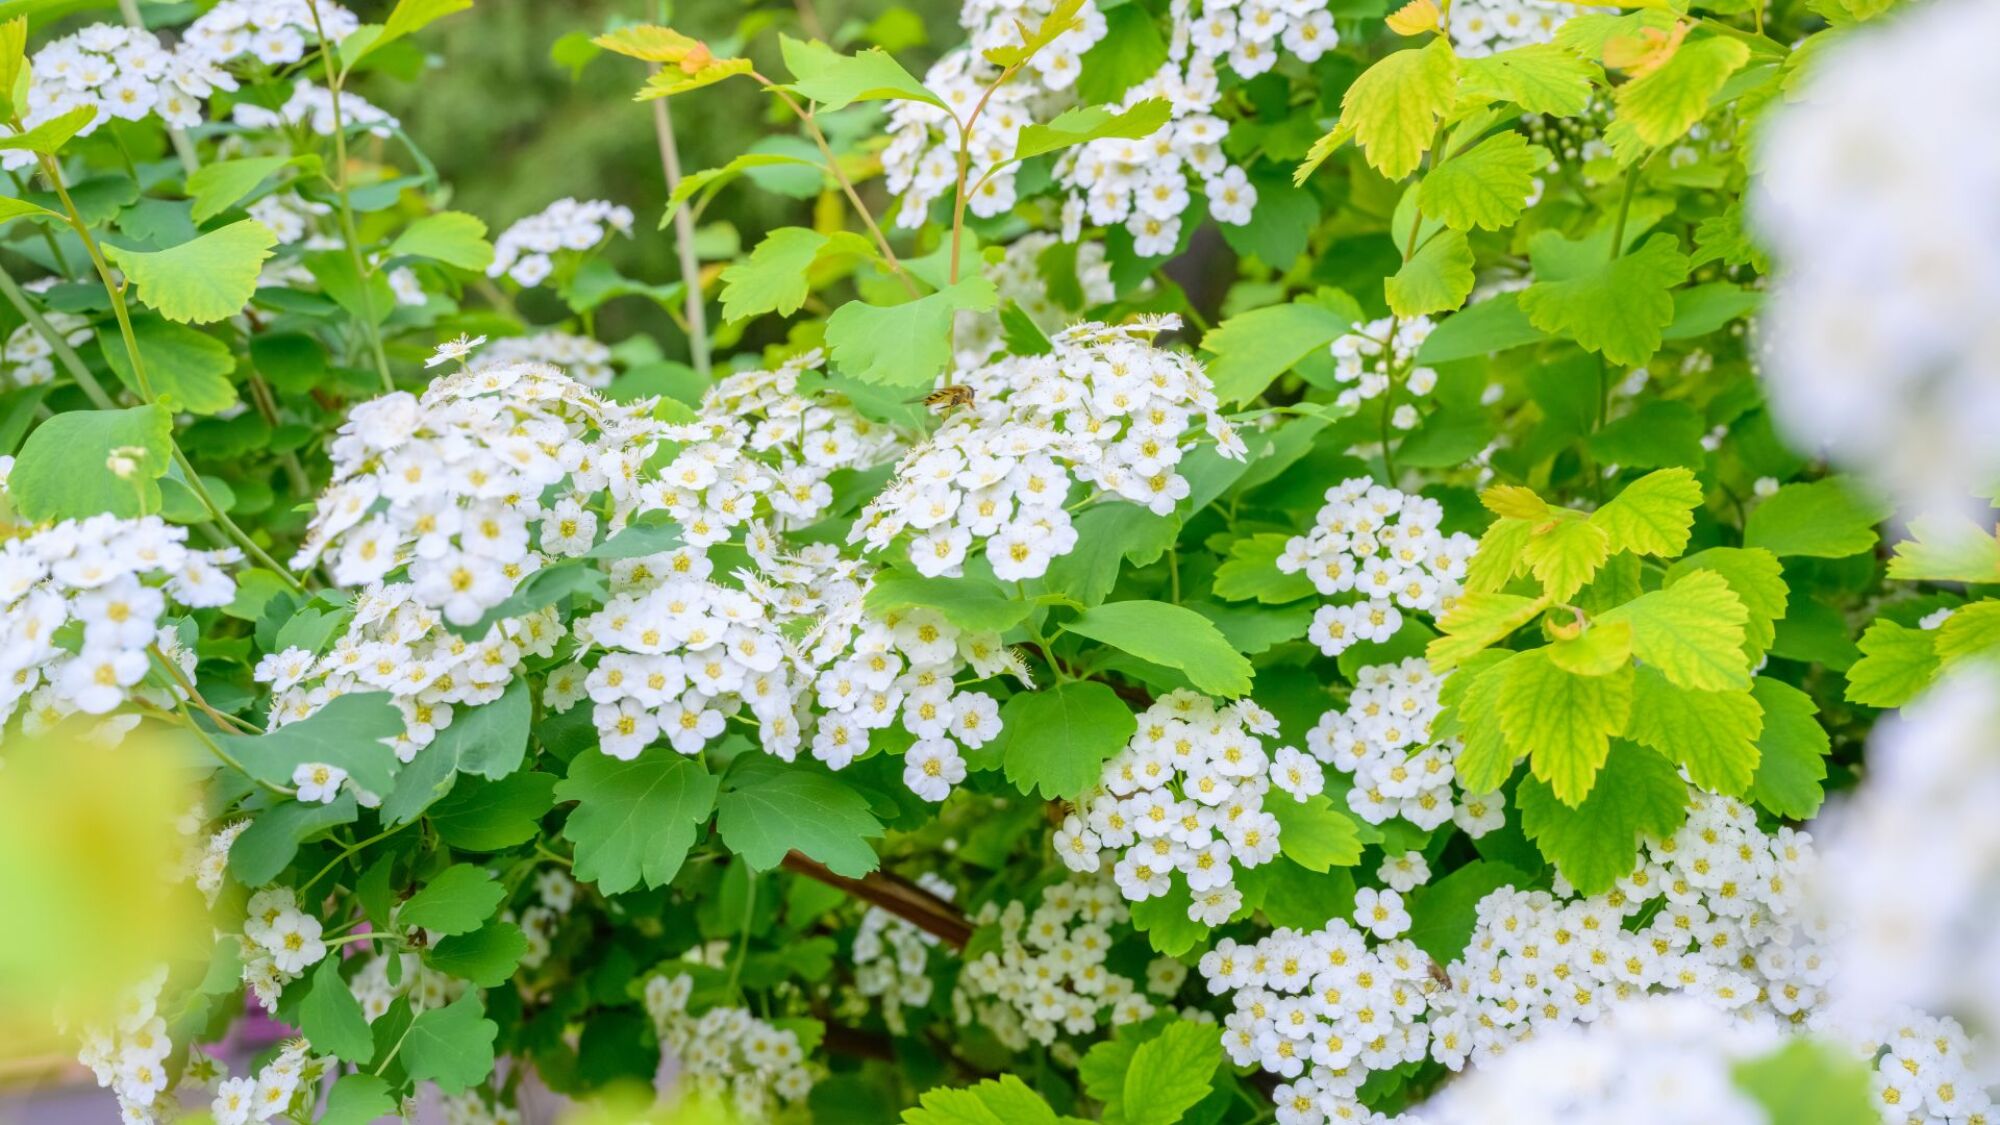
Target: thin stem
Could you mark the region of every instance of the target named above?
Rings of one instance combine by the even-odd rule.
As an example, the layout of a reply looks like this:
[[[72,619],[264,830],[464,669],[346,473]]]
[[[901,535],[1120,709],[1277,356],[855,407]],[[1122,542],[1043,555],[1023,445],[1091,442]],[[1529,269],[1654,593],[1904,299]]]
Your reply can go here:
[[[67,258],[49,226],[36,223],[50,251],[59,272],[66,278],[71,272]],[[10,170],[8,174],[17,188],[16,197],[25,198],[29,190],[28,183],[19,172]]]
[[[4,267],[0,267],[0,290],[23,317],[45,341],[94,406],[100,409],[114,409],[116,404],[74,350],[27,298],[26,294]]]
[[[180,689],[186,693],[188,701],[220,726],[233,727],[241,733],[258,734],[263,733],[245,721],[218,711],[203,698],[197,687],[173,661],[156,644],[149,647],[150,653]]]
[[[218,760],[247,777],[273,794],[288,798],[295,795],[295,791],[268,781],[252,773],[237,759],[221,746],[215,738],[198,724],[188,712],[186,702],[179,702],[177,709],[185,724]]]
[[[308,0],[307,6],[313,21],[328,90],[335,147],[335,175],[333,181],[336,193],[342,232],[357,278],[358,297],[362,313],[362,326],[384,389],[392,393],[396,388],[390,371],[373,308],[373,295],[367,283],[370,273],[361,253],[359,236],[349,193],[348,176],[348,155],[340,96],[343,78],[335,69],[331,47],[322,28],[316,0]]]
[[[868,230],[891,270],[913,299],[922,295],[899,260],[872,214],[860,197],[852,182],[841,168],[814,116],[787,93],[753,70],[751,76],[768,90],[777,95],[803,124],[826,161],[827,170],[834,178]]]
[[[756,876],[746,868],[746,904],[738,941],[728,976],[726,992],[732,993],[736,991],[745,959],[755,915],[756,899]]]
[[[1625,231],[1640,172],[1646,161],[1642,158],[1628,170],[1615,220],[1609,255],[1609,259],[1614,262],[1622,256]]]
[[[984,91],[965,121],[959,122],[960,143],[957,158],[956,178],[949,278],[950,283],[957,284],[960,272],[961,246],[965,212],[969,201],[966,182],[970,161],[971,131],[993,94],[1015,74],[1019,67],[1009,67],[1004,69],[992,84]]]
[[[677,253],[685,291],[684,304],[691,355],[696,372],[705,378],[710,374],[712,359],[699,264],[695,250],[694,218],[686,207],[677,209],[674,219]],[[656,98],[651,101],[654,127],[667,189],[670,196],[679,188],[683,178],[674,130],[667,98]],[[654,63],[650,69],[657,73],[659,65]]]
[[[371,837],[357,842],[346,847],[299,888],[300,897],[318,881],[354,854],[399,832],[417,822],[413,820],[384,830]]]

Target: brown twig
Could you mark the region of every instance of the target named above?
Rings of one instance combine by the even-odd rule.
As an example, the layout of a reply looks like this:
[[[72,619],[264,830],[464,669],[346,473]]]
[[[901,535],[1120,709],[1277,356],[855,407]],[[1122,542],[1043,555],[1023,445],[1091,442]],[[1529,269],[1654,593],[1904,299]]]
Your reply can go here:
[[[882,909],[937,937],[955,949],[962,949],[971,937],[974,928],[958,908],[921,887],[898,876],[878,871],[857,879],[840,875],[814,860],[794,850],[788,854],[782,864],[784,869],[829,885]]]

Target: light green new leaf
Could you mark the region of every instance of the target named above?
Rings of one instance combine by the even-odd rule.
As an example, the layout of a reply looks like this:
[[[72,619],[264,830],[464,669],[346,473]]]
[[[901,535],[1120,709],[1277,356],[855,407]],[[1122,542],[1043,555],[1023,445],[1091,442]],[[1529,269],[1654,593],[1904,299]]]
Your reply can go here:
[[[1430,238],[1384,282],[1385,296],[1392,311],[1405,318],[1452,311],[1461,306],[1471,291],[1475,280],[1473,255],[1466,235],[1461,230],[1443,229]]]
[[[1789,589],[1784,580],[1781,565],[1771,553],[1763,549],[1718,547],[1709,549],[1676,562],[1665,574],[1662,586],[1671,587],[1693,572],[1707,570],[1720,574],[1744,605],[1748,615],[1745,624],[1745,650],[1753,662],[1771,647],[1775,639],[1777,622],[1785,618],[1789,599]]]
[[[1758,739],[1760,756],[1751,790],[1756,802],[1780,817],[1803,821],[1816,814],[1824,800],[1823,782],[1827,773],[1825,760],[1831,749],[1829,734],[1817,719],[1818,710],[1811,696],[1790,685],[1764,677],[1755,678],[1752,692],[1763,711],[1763,727]]]
[[[1332,868],[1352,866],[1360,861],[1363,846],[1358,823],[1346,812],[1335,807],[1325,794],[1315,794],[1302,803],[1281,791],[1267,795],[1264,807],[1279,823],[1279,845],[1282,854],[1307,870],[1322,874]]]
[[[1552,157],[1548,149],[1531,144],[1518,132],[1506,131],[1490,136],[1471,149],[1445,161],[1423,176],[1417,198],[1424,215],[1438,219],[1456,231],[1475,229],[1498,230],[1513,224],[1524,210],[1538,174],[1545,171]]]
[[[6,484],[16,512],[35,522],[84,517],[104,513],[130,518],[159,511],[161,501],[159,481],[170,465],[172,442],[172,416],[163,406],[153,404],[120,410],[66,411],[44,421],[32,431],[21,448]],[[123,477],[112,466],[113,459],[131,468]]]
[[[602,893],[617,894],[641,884],[656,888],[674,879],[696,839],[696,826],[707,819],[715,806],[718,782],[699,762],[657,745],[628,762],[592,750],[580,754],[570,764],[568,776],[554,789],[557,800],[578,802],[561,831],[575,846],[574,873],[578,879],[597,884]]]
[[[142,300],[170,321],[204,323],[222,320],[243,310],[254,292],[261,267],[276,244],[276,235],[260,221],[245,219],[165,250],[150,252],[124,250],[106,244],[104,254],[124,272]]]
[[[368,1022],[360,1005],[340,971],[341,957],[328,955],[314,971],[310,989],[299,1008],[299,1029],[312,1043],[317,1053],[331,1054],[348,1063],[363,1066],[373,1058],[374,1046]]]
[[[1734,1063],[1732,1072],[1737,1090],[1759,1106],[1770,1125],[1872,1125],[1881,1120],[1880,1099],[1869,1065],[1848,1049],[1804,1035],[1783,1037],[1781,1046],[1761,1056]]]
[[[1634,700],[1630,670],[1602,676],[1578,676],[1557,666],[1543,650],[1531,650],[1507,661],[1498,709],[1500,725],[1513,756],[1527,755],[1534,776],[1549,784],[1560,801],[1575,807],[1592,792],[1613,738],[1625,730]]]
[[[791,766],[760,758],[751,763],[737,762],[717,803],[717,827],[725,844],[758,871],[775,869],[794,848],[840,875],[856,879],[879,866],[879,858],[867,839],[883,835],[883,828],[870,811],[869,799],[840,779],[804,766]]]
[[[1749,691],[1690,691],[1675,686],[1655,669],[1644,665],[1635,671],[1633,707],[1626,735],[1634,741],[1651,748],[1685,766],[1692,782],[1720,795],[1741,796],[1748,794],[1761,757],[1757,739],[1763,728],[1762,708]]]
[[[1517,797],[1523,831],[1581,895],[1602,894],[1637,867],[1641,836],[1657,840],[1669,838],[1686,818],[1687,790],[1671,761],[1652,751],[1624,741],[1615,744],[1589,797],[1575,808],[1559,800],[1545,783],[1534,778],[1523,779]]]
[[[56,153],[95,119],[99,111],[93,104],[78,107],[24,131],[0,138],[0,151],[24,151],[47,155]]]
[[[1563,670],[1582,676],[1599,676],[1611,674],[1626,666],[1631,657],[1632,637],[1630,626],[1623,622],[1596,622],[1577,636],[1558,639],[1546,647],[1550,659]]]
[[[819,42],[799,40],[780,34],[780,45],[784,63],[795,77],[791,90],[819,103],[822,110],[832,113],[858,101],[889,100],[918,101],[944,110],[946,104],[914,78],[887,52],[875,47],[848,57]]]
[[[1307,356],[1320,352],[1352,325],[1348,318],[1319,303],[1304,300],[1252,309],[1228,318],[1202,337],[1200,347],[1214,356],[1207,368],[1218,398],[1225,403],[1246,403],[1258,398],[1271,383]]]
[[[1438,626],[1446,634],[1431,642],[1426,654],[1433,670],[1441,674],[1458,666],[1475,654],[1497,643],[1530,621],[1546,607],[1548,599],[1498,593],[1470,592],[1461,596],[1446,615],[1438,620]]]
[[[926,1091],[919,1097],[917,1106],[904,1111],[901,1121],[906,1125],[1070,1125],[1076,1119],[1057,1116],[1044,1099],[1013,1074],[1006,1074],[961,1088],[935,1087]]]
[[[399,0],[384,25],[362,25],[338,45],[343,68],[350,70],[369,54],[420,30],[439,19],[471,8],[474,0]]]
[[[1612,552],[1630,552],[1668,558],[1680,554],[1686,547],[1693,522],[1693,512],[1702,505],[1703,493],[1693,473],[1682,466],[1655,471],[1631,484],[1590,516],[1590,523],[1606,532]]]
[[[711,197],[724,186],[754,168],[773,166],[793,166],[813,169],[825,177],[825,166],[815,161],[784,153],[754,152],[740,155],[721,167],[701,170],[686,175],[673,190],[658,225],[658,229],[665,230],[679,209],[698,193],[706,192],[704,200]]]
[[[769,312],[787,316],[800,309],[810,292],[809,268],[829,237],[806,227],[781,227],[769,232],[747,256],[720,273],[723,319],[734,321]]]
[[[1176,1022],[1167,1024],[1157,1036],[1138,1045],[1131,1058],[1124,1077],[1121,1105],[1126,1125],[1172,1125],[1211,1091],[1215,1071],[1223,1062],[1222,1044],[1211,1028],[1198,1023]]]
[[[1066,631],[1088,637],[1148,661],[1182,671],[1199,690],[1231,699],[1250,692],[1252,668],[1249,661],[1234,649],[1210,620],[1191,610],[1165,602],[1136,600],[1106,603],[1088,610],[1063,626]]]
[[[494,248],[486,238],[487,226],[482,220],[463,212],[445,211],[419,218],[394,240],[389,249],[390,257],[405,255],[427,258],[471,272],[483,272],[493,261]]]
[[[1171,115],[1171,106],[1164,98],[1146,98],[1118,112],[1104,106],[1077,106],[1058,115],[1046,125],[1030,123],[1021,129],[1012,159],[1018,161],[1096,140],[1110,138],[1139,139],[1151,136],[1167,123]]]
[[[1529,657],[1529,653],[1505,655],[1496,652],[1475,657],[1475,663],[1459,670],[1447,683],[1466,682],[1464,693],[1452,715],[1462,735],[1462,747],[1457,759],[1457,776],[1467,792],[1496,792],[1509,778],[1520,755],[1503,733],[1499,715],[1511,675],[1506,665]],[[1476,662],[1496,657],[1505,663],[1489,665],[1475,672]]]
[[[506,888],[487,871],[473,864],[457,864],[445,869],[403,903],[395,917],[400,926],[421,928],[436,936],[467,933],[479,928],[492,916],[506,895]]]
[[[1459,61],[1446,40],[1438,37],[1425,47],[1394,52],[1374,64],[1351,84],[1342,99],[1341,129],[1350,131],[1370,165],[1390,180],[1398,180],[1415,170],[1434,138],[1438,123],[1450,113],[1456,100]]]
[[[1655,668],[1678,686],[1695,690],[1740,690],[1750,687],[1750,664],[1743,644],[1748,611],[1723,576],[1713,571],[1696,571],[1669,587],[1644,594],[1601,615],[1601,622],[1626,621],[1633,629],[1633,654]]]
[[[1936,631],[1904,626],[1883,618],[1872,623],[1857,643],[1863,656],[1848,669],[1845,697],[1849,702],[1880,708],[1900,707],[1916,697],[1934,680],[1940,666],[1936,645]]]
[[[1544,584],[1545,598],[1551,603],[1565,602],[1590,581],[1612,552],[1609,535],[1592,521],[1571,518],[1555,520],[1546,530],[1538,529],[1527,541],[1522,555],[1534,576]]]
[[[418,1015],[405,1033],[400,1057],[410,1078],[418,1082],[435,1082],[440,1092],[452,1095],[482,1081],[492,1072],[494,1061],[493,1045],[499,1029],[495,1022],[485,1018],[480,991],[469,988],[458,1000],[445,1007],[428,1010]]]
[[[1461,61],[1460,94],[1513,102],[1528,112],[1569,118],[1582,112],[1590,102],[1594,82],[1603,78],[1598,66],[1553,43],[1536,43]]]
[[[1937,581],[1988,584],[2000,583],[2000,536],[1963,516],[1934,514],[1917,517],[1910,524],[1910,538],[1898,544],[1887,571],[1890,578],[1902,581]]]
[[[1553,279],[1544,277],[1520,292],[1519,305],[1535,329],[1572,339],[1587,350],[1603,354],[1610,362],[1629,367],[1643,366],[1660,347],[1663,329],[1674,320],[1674,303],[1670,290],[1686,278],[1689,265],[1670,234],[1656,234],[1636,249],[1604,265],[1574,275]],[[1533,243],[1567,242],[1557,231],[1540,231]]]
[[[237,364],[228,344],[191,327],[169,323],[154,316],[133,317],[132,328],[153,397],[170,411],[208,415],[218,413],[238,403],[237,391],[229,378]],[[99,330],[98,345],[110,367],[128,387],[138,392],[139,386],[123,336],[114,331]]]
[[[1855,485],[1842,478],[1834,477],[1814,482],[1788,484],[1759,502],[1751,511],[1743,529],[1745,546],[1763,548],[1780,557],[1842,558],[1872,549],[1879,539],[1874,527],[1889,514],[1888,506],[1866,500]]]
[[[1663,66],[1618,87],[1613,96],[1618,121],[1629,127],[1641,142],[1652,148],[1661,148],[1679,139],[1708,113],[1711,101],[1732,74],[1749,60],[1749,47],[1734,38],[1718,36],[1683,43]]]
[[[214,162],[203,166],[186,179],[186,188],[193,202],[191,216],[196,223],[202,223],[228,209],[246,196],[266,179],[293,162],[295,158],[282,156],[267,156]]]
[[[992,310],[998,297],[992,281],[975,274],[948,288],[916,300],[892,306],[879,306],[860,301],[849,301],[836,310],[826,323],[826,340],[834,365],[843,373],[863,382],[912,388],[924,385],[943,373],[950,362],[950,334],[954,315],[961,310],[983,311]]]
[[[1001,712],[1002,729],[998,746],[1008,781],[1025,794],[1037,792],[1048,799],[1074,799],[1101,781],[1103,763],[1121,751],[1137,729],[1135,716],[1108,685],[1093,681],[1069,681],[1038,691],[1017,693],[1008,699]]]
[[[367,1125],[381,1117],[392,1116],[397,1112],[398,1101],[389,1094],[385,1080],[372,1074],[352,1073],[339,1078],[328,1096],[326,1108],[317,1119],[318,1125]]]
[[[1965,660],[1986,656],[2000,650],[2000,601],[1984,600],[1971,603],[1957,609],[1936,629],[1936,652],[1942,665],[1948,667]]]

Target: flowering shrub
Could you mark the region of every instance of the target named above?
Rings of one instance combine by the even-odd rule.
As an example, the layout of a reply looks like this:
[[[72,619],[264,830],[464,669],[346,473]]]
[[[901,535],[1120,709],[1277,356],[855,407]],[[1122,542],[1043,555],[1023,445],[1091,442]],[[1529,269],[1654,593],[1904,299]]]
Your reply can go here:
[[[1974,52],[1995,11],[1976,0],[1590,5],[1417,0],[964,0],[959,38],[926,55],[898,16],[822,29],[813,5],[682,4],[685,26],[578,26],[558,52],[675,109],[619,116],[662,173],[593,198],[560,167],[528,168],[542,209],[490,237],[383,106],[432,49],[431,23],[486,19],[469,0],[405,0],[356,13],[327,0],[128,6],[132,22],[0,23],[0,160],[14,175],[0,275],[0,752],[1,810],[32,811],[51,748],[166,756],[201,792],[143,861],[142,881],[206,921],[193,941],[145,945],[144,971],[25,992],[53,942],[0,948],[0,1019],[44,1022],[132,1121],[363,1121],[436,1103],[452,1122],[518,1121],[542,1088],[624,1120],[1425,1123],[1639,1120],[1970,1125],[1994,1119],[1997,649],[1995,167],[1978,130],[2000,89]],[[814,199],[797,221],[718,240],[694,222],[722,191]],[[29,855],[0,854],[10,915],[79,909]],[[705,124],[741,154],[717,168],[682,169],[674,121]],[[232,1075],[219,1045],[253,1012],[288,1034]],[[623,277],[622,248],[671,243],[678,277]],[[768,96],[770,114],[717,122],[706,86]],[[611,301],[669,314],[624,340],[597,313]],[[95,842],[120,816],[85,808],[68,839]]]

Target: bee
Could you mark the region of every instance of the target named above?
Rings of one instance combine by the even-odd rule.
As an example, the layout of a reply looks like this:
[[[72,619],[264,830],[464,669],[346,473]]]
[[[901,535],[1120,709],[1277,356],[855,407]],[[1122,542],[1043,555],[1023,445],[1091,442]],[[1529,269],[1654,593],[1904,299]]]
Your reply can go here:
[[[1446,969],[1434,958],[1427,958],[1427,972],[1431,982],[1438,988],[1448,991],[1452,988],[1452,981]]]
[[[974,392],[971,387],[959,384],[952,384],[940,387],[917,399],[909,400],[913,402],[919,402],[934,412],[942,414],[959,407],[970,407],[974,401]]]

